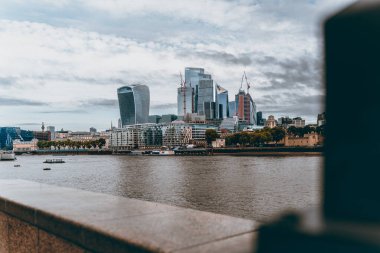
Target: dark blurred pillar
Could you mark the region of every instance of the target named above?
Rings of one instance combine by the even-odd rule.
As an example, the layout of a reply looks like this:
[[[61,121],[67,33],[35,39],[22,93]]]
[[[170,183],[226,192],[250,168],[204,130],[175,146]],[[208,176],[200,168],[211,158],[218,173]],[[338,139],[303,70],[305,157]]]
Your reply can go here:
[[[285,252],[380,252],[380,135],[377,131],[380,127],[380,1],[371,0],[357,2],[325,21],[325,68],[327,129],[325,147],[324,191],[323,210],[316,210],[298,215],[287,216],[264,226],[259,230],[258,253]]]
[[[380,221],[380,132],[377,132],[380,127],[380,1],[360,1],[359,2],[328,20],[325,25],[325,46],[327,105],[327,125],[326,154],[324,184],[324,214],[329,218],[376,222]]]

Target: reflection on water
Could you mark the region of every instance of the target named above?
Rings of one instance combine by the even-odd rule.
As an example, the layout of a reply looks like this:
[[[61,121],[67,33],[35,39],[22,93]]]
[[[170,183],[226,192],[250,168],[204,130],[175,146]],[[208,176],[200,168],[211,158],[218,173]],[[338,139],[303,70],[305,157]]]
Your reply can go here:
[[[47,166],[42,161],[52,156],[18,156],[18,160],[14,162],[0,162],[0,178],[17,178],[64,186],[163,203],[231,215],[260,220],[265,220],[269,217],[285,209],[301,209],[320,204],[320,174],[323,157],[319,156],[275,157],[241,157],[225,156],[203,157],[153,157],[131,156],[64,156],[65,164],[48,164],[52,171],[43,171],[42,168]],[[19,168],[13,166],[20,163]]]

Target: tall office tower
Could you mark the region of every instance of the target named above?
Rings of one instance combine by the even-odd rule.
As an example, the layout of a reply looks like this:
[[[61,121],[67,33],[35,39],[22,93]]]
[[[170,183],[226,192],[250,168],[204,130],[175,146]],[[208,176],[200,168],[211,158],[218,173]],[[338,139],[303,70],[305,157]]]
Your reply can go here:
[[[217,117],[217,109],[216,104],[215,102],[207,101],[208,102],[204,102],[203,106],[204,110],[204,114],[202,115],[205,115],[206,120],[216,119]]]
[[[134,84],[121,87],[117,90],[118,96],[119,106],[122,125],[123,126],[129,125],[146,123],[148,122],[150,101],[150,94],[148,86],[139,84]]]
[[[260,111],[256,113],[256,117],[257,123],[258,126],[262,126],[264,125],[263,116],[261,111]]]
[[[185,69],[185,80],[186,84],[194,88],[194,98],[193,102],[194,108],[193,113],[197,113],[198,112],[198,108],[199,88],[199,84],[200,80],[211,80],[211,75],[209,74],[205,74],[203,68],[194,68],[188,67],[186,68]]]
[[[216,98],[218,109],[218,118],[221,119],[227,118],[230,117],[229,108],[228,91],[222,87],[218,85],[216,85]]]
[[[256,125],[257,124],[256,115],[256,104],[254,103],[252,98],[250,94],[245,92],[243,89],[240,89],[238,94],[235,97],[236,109],[236,113],[239,118],[239,120],[244,121],[248,124]]]
[[[197,107],[199,116],[200,115],[205,115],[205,103],[208,102],[215,102],[214,97],[214,82],[211,78],[210,80],[201,80],[199,81],[198,90],[198,105]]]
[[[48,130],[51,134],[51,140],[55,140],[56,139],[55,134],[55,127],[53,126],[47,126],[47,132]]]
[[[232,101],[228,103],[228,108],[229,106],[228,110],[229,108],[229,113],[230,117],[236,116],[236,102],[234,101]]]

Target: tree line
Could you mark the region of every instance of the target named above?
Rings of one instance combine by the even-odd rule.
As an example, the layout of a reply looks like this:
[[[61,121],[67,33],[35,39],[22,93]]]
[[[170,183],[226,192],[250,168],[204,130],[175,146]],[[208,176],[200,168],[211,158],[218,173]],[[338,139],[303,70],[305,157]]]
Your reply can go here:
[[[261,146],[269,142],[273,141],[277,144],[278,142],[284,138],[286,133],[284,128],[279,127],[276,127],[272,128],[265,128],[263,129],[250,132],[240,132],[225,136],[226,144],[228,146],[234,145],[251,146]]]
[[[298,127],[292,126],[287,129],[287,134],[293,136],[299,137],[303,137],[306,134],[313,133],[317,133],[323,136],[325,136],[325,127],[324,125],[322,126],[315,127],[307,125],[308,126],[302,127]]]
[[[316,127],[308,126],[302,127],[296,127],[292,126],[285,130],[285,129],[281,127],[267,128],[267,127],[263,129],[250,132],[240,132],[228,135],[225,138],[227,146],[237,145],[248,146],[261,146],[270,142],[275,142],[276,144],[284,138],[286,134],[290,136],[298,137],[302,137],[306,134],[317,133],[323,136],[325,135],[325,131],[324,126]]]
[[[67,140],[47,141],[39,140],[37,144],[38,148],[41,149],[50,149],[52,146],[55,150],[59,150],[62,148],[66,148],[75,149],[86,148],[88,149],[93,148],[97,148],[97,146],[100,150],[106,143],[106,140],[103,138],[101,138],[97,140],[79,141],[75,141],[68,139]]]

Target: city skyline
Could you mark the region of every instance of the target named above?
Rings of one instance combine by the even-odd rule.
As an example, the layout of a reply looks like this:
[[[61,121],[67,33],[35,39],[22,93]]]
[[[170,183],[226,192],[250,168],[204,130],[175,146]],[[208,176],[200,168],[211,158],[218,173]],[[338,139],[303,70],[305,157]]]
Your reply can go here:
[[[292,3],[278,3],[274,1],[259,2],[237,1],[200,1],[198,5],[180,1],[166,5],[150,1],[130,1],[127,5],[122,1],[114,1],[106,4],[100,1],[31,1],[26,3],[3,0],[0,9],[0,53],[3,57],[0,69],[0,125],[7,126],[15,125],[30,129],[39,129],[41,122],[61,128],[77,130],[83,130],[93,126],[99,129],[109,128],[111,120],[116,126],[119,113],[115,91],[120,86],[137,82],[148,84],[151,91],[151,114],[177,113],[177,90],[179,81],[178,72],[187,67],[201,67],[206,69],[218,84],[229,91],[229,99],[231,102],[239,89],[241,74],[245,70],[253,85],[252,94],[259,111],[263,111],[265,116],[272,114],[277,116],[305,117],[308,122],[315,122],[316,115],[324,110],[320,106],[325,94],[319,80],[320,45],[319,24],[324,16],[353,1],[296,1]],[[207,6],[209,15],[201,15]]]

